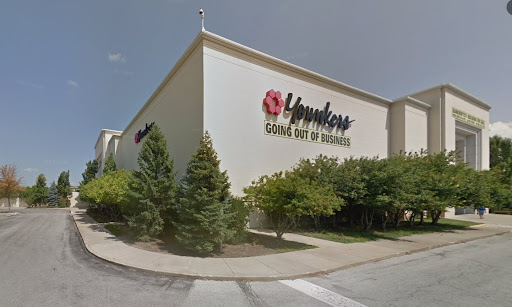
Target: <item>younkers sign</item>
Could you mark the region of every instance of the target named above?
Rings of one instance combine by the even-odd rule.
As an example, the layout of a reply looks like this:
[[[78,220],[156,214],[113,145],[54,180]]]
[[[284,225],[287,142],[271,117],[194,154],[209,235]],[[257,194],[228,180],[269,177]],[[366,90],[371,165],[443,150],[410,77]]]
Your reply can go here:
[[[135,143],[139,143],[142,139],[143,138],[147,135],[152,128],[155,122],[152,123],[148,125],[147,122],[144,130],[140,130],[136,133],[135,134]]]
[[[336,127],[345,130],[349,129],[354,120],[350,120],[349,116],[345,116],[334,114],[330,110],[330,102],[326,102],[324,109],[316,109],[309,106],[305,106],[301,103],[302,98],[298,97],[292,106],[293,93],[289,93],[285,103],[281,97],[280,91],[269,90],[263,102],[267,109],[268,114],[278,115],[281,114],[283,107],[286,112],[291,112],[290,123],[288,126],[282,124],[265,121],[265,134],[295,139],[344,147],[350,147],[351,142],[350,137],[340,136],[336,134],[297,127],[293,125],[298,120],[306,120],[310,122],[315,122],[319,125],[323,125],[332,128]]]

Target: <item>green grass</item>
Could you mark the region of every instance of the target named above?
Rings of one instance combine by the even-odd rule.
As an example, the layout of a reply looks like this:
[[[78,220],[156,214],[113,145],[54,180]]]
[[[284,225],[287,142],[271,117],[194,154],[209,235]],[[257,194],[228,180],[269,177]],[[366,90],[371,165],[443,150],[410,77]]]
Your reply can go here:
[[[96,222],[101,223],[105,223],[110,222],[105,216],[99,213],[93,208],[89,208],[86,210],[86,214],[88,215],[96,221]]]
[[[512,209],[508,208],[503,208],[503,209],[496,211],[492,212],[495,214],[510,215],[512,215]]]
[[[108,230],[114,235],[116,236],[120,236],[129,235],[129,230],[128,226],[120,224],[107,224],[103,226]]]
[[[356,229],[342,227],[334,230],[321,230],[317,232],[304,230],[305,231],[297,231],[298,234],[331,241],[343,243],[352,243],[372,241],[383,239],[392,240],[401,237],[409,236],[411,235],[447,231],[451,230],[464,229],[471,226],[480,224],[478,223],[446,219],[439,220],[438,225],[430,225],[431,219],[425,219],[425,223],[423,226],[417,225],[413,227],[409,227],[407,222],[403,222],[400,227],[394,228],[389,224],[386,232],[376,229],[366,232]]]

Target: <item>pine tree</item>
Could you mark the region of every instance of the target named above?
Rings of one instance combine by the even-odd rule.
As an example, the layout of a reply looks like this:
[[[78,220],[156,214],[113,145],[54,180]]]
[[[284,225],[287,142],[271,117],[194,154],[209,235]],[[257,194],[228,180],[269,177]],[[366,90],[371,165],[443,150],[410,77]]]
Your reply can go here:
[[[64,199],[68,199],[72,194],[72,192],[69,179],[69,169],[66,173],[66,171],[61,172],[58,179],[57,186],[58,191],[60,196]]]
[[[59,205],[60,195],[56,184],[55,183],[53,181],[48,191],[48,205],[53,206],[57,206]]]
[[[123,209],[129,225],[137,234],[137,238],[142,241],[148,241],[150,237],[154,237],[162,233],[165,224],[172,225],[172,217],[175,211],[173,206],[177,189],[177,185],[174,178],[175,174],[174,169],[174,164],[170,157],[167,147],[167,141],[158,126],[154,125],[146,137],[138,156],[139,171],[134,171],[130,178],[129,189],[126,194],[126,203]]]
[[[232,233],[228,228],[228,222],[231,216],[228,212],[231,200],[229,189],[230,185],[227,173],[220,171],[220,162],[214,149],[211,137],[206,131],[200,142],[200,146],[189,161],[186,173],[181,182],[181,191],[178,203],[178,221],[174,223],[178,231],[176,235],[177,240],[187,248],[201,254],[206,254],[216,249],[222,250],[222,243],[228,240]]]
[[[117,170],[116,163],[114,159],[114,157],[112,153],[111,152],[105,163],[102,175],[104,175]]]
[[[83,181],[80,182],[80,185],[84,185],[88,183],[94,179],[99,169],[98,161],[95,159],[86,163],[86,169],[83,174],[82,172]]]
[[[43,174],[39,174],[37,178],[36,183],[33,187],[33,202],[38,205],[42,205],[47,203],[48,201],[48,188],[46,184],[46,179],[44,175]]]

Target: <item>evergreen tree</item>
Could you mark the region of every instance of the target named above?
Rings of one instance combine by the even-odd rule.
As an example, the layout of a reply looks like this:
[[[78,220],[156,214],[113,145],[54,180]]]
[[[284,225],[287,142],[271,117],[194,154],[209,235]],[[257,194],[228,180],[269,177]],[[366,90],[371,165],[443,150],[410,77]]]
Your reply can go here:
[[[81,186],[86,184],[96,177],[96,175],[99,169],[98,161],[95,159],[86,163],[86,169],[82,175],[83,179],[80,183]]]
[[[58,179],[57,186],[58,191],[60,196],[64,199],[68,199],[72,194],[72,192],[69,179],[69,169],[66,173],[66,171],[61,172]]]
[[[48,201],[48,189],[45,176],[43,174],[39,174],[37,178],[36,183],[33,187],[33,200],[34,204],[38,205],[42,205],[47,203]]]
[[[147,241],[151,237],[159,235],[164,230],[164,224],[171,225],[174,212],[173,204],[177,190],[177,186],[175,180],[174,164],[170,157],[167,147],[167,142],[163,134],[157,125],[154,125],[146,137],[138,156],[139,171],[134,171],[130,177],[129,189],[126,194],[126,203],[123,207],[123,211],[130,227],[137,233],[137,238],[142,241]]]
[[[217,248],[222,250],[222,243],[229,239],[232,233],[228,228],[228,223],[232,214],[228,213],[231,200],[229,191],[230,185],[226,172],[220,172],[220,162],[214,149],[211,137],[206,131],[200,142],[200,146],[189,161],[186,173],[181,182],[181,191],[178,203],[178,221],[174,223],[178,231],[176,235],[177,240],[187,248],[201,254],[206,254]]]
[[[102,176],[109,173],[117,170],[117,169],[113,154],[111,152],[105,163],[103,171]]]
[[[58,188],[54,181],[52,183],[48,191],[48,205],[53,206],[58,206],[59,204],[60,196]]]

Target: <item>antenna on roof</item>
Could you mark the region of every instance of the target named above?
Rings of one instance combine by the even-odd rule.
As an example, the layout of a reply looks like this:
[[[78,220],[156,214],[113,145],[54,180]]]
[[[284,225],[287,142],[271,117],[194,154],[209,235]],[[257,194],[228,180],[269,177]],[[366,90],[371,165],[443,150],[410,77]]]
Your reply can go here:
[[[205,31],[204,24],[204,13],[203,9],[200,9],[199,12],[200,16],[201,14],[201,18],[202,30],[200,31],[204,32]]]

